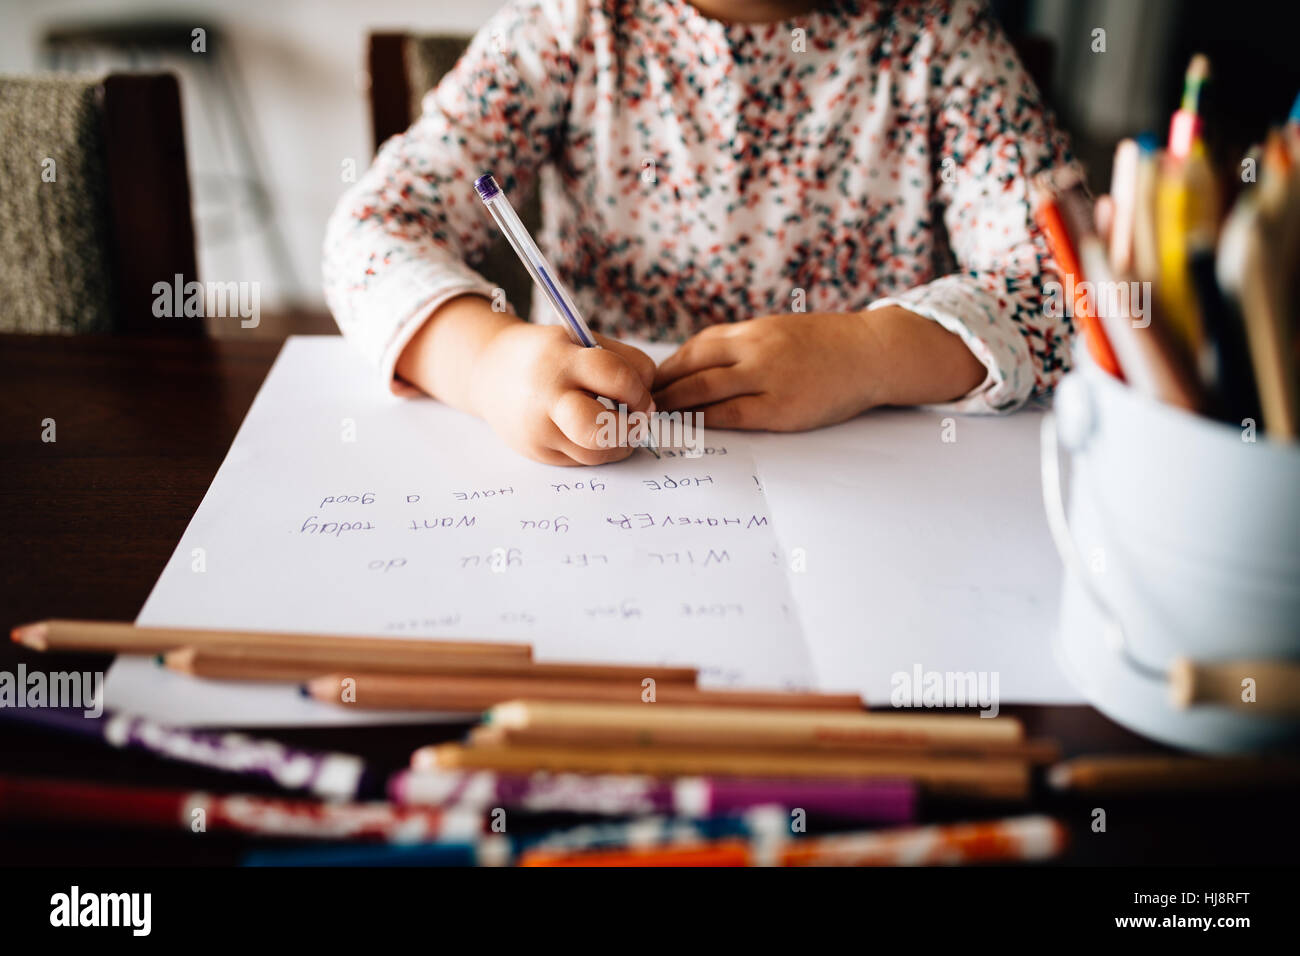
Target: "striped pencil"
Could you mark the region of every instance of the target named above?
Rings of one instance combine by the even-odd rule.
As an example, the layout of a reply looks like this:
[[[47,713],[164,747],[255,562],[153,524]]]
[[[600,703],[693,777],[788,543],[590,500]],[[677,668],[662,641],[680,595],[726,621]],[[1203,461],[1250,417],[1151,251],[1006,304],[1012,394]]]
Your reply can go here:
[[[397,773],[389,782],[389,796],[398,803],[437,806],[502,807],[537,812],[566,812],[611,815],[664,814],[693,820],[744,812],[762,806],[801,808],[810,813],[863,822],[906,823],[915,818],[918,791],[912,782],[901,780],[842,780],[742,779],[687,777],[670,780],[634,775],[526,774],[426,770]]]
[[[522,853],[521,866],[893,866],[923,866],[1044,860],[1059,854],[1067,844],[1067,832],[1059,822],[1045,816],[1028,816],[997,821],[791,839],[760,836],[749,839],[727,838],[703,843],[681,842],[668,846],[571,852],[538,849]]]
[[[0,819],[74,821],[150,827],[234,832],[263,837],[327,840],[366,840],[382,842],[408,842],[467,838],[482,832],[484,817],[481,812],[417,807],[400,807],[385,803],[335,803],[273,798],[245,794],[219,795],[168,788],[125,787],[59,779],[0,777]]]
[[[101,718],[88,718],[81,712],[52,708],[0,708],[0,719],[16,720],[51,730],[97,739],[112,747],[142,751],[164,759],[271,783],[282,789],[326,799],[353,800],[383,796],[385,777],[367,766],[360,757],[344,753],[290,748],[272,739],[252,737],[237,733],[209,732],[172,727],[127,714],[107,713]]]

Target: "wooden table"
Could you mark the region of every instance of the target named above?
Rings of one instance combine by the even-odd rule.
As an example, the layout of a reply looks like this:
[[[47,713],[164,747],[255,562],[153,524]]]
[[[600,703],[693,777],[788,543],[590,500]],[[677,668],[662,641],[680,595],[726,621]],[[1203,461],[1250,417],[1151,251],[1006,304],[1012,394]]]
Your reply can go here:
[[[0,605],[3,628],[47,617],[133,620],[204,494],[280,345],[275,341],[0,336]],[[1292,795],[1191,796],[1119,800],[1110,798],[1067,799],[1039,791],[1032,808],[1057,814],[1074,832],[1067,862],[1171,864],[1295,862],[1300,845]],[[225,837],[98,827],[74,828],[0,824],[0,859],[12,863],[227,863],[237,861],[247,844]],[[0,769],[17,772],[220,790],[240,787],[229,778],[0,721]],[[300,745],[358,752],[381,768],[401,768],[416,746],[460,736],[463,726],[271,730],[268,735]],[[1066,754],[1157,749],[1087,707],[1003,707],[1024,720],[1031,735],[1055,737]],[[926,818],[951,819],[1026,812],[1024,807],[968,804],[930,806]],[[24,659],[29,667],[50,668],[50,660],[6,642],[0,643],[0,671]],[[106,669],[107,658],[61,657],[57,669]],[[1091,832],[1094,807],[1106,810],[1106,833]],[[46,419],[53,419],[56,441],[42,442]]]

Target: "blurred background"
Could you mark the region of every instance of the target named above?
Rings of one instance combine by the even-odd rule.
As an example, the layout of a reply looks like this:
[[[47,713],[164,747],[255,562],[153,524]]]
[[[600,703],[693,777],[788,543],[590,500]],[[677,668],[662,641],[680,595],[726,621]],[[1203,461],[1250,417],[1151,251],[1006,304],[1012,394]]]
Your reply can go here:
[[[175,71],[181,78],[184,138],[192,196],[199,279],[259,281],[264,312],[279,314],[252,331],[224,322],[216,334],[270,336],[332,329],[319,288],[319,251],[326,220],[344,185],[342,171],[348,159],[363,170],[373,151],[367,49],[371,33],[471,33],[499,6],[492,0],[223,0],[219,3],[179,0],[0,0],[0,75],[55,71]],[[1211,57],[1215,80],[1209,114],[1221,117],[1217,150],[1235,157],[1271,123],[1283,119],[1300,84],[1300,60],[1295,56],[1294,1],[1229,3],[1209,0],[993,0],[991,5],[1014,39],[1031,37],[1044,58],[1034,68],[1096,185],[1108,182],[1111,149],[1120,137],[1149,129],[1162,132],[1177,104],[1187,59],[1198,49]],[[190,51],[191,30],[204,28],[206,53],[199,57]]]

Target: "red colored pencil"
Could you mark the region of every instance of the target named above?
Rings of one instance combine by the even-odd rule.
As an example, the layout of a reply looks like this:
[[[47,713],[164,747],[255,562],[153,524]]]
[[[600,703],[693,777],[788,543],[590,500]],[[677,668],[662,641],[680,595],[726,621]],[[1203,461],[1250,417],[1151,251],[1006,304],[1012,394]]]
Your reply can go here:
[[[225,831],[280,838],[398,842],[461,839],[481,833],[482,813],[461,810],[398,806],[388,803],[336,803],[281,799],[245,794],[218,795],[170,788],[142,788],[45,778],[0,777],[0,819],[80,821],[160,828],[184,827],[199,832]]]

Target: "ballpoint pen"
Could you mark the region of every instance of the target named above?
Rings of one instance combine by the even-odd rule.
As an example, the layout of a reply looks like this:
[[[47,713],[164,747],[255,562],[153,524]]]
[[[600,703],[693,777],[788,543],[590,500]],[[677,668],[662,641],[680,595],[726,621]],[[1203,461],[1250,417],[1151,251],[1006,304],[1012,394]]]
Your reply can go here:
[[[492,174],[483,174],[475,182],[473,187],[537,286],[546,296],[574,343],[585,348],[601,348],[597,341],[553,269],[520,220]],[[659,458],[652,433],[647,425],[647,448]]]

